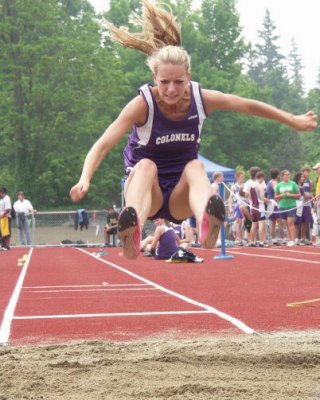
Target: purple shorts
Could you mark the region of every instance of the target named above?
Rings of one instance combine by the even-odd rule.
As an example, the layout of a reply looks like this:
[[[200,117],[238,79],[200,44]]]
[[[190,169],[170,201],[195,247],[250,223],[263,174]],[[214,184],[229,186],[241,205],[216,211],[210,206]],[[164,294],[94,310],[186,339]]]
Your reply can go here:
[[[304,206],[303,208],[302,217],[302,221],[300,222],[307,224],[311,224],[313,222],[312,213],[311,215],[311,210],[310,206]]]
[[[280,215],[282,219],[286,220],[288,218],[296,218],[296,209],[280,209],[281,213]]]
[[[279,210],[278,207],[275,207],[272,213],[272,214],[269,215],[269,220],[274,221],[281,218],[281,213],[278,213]]]
[[[160,176],[158,176],[159,184],[160,187],[162,192],[163,198],[163,203],[160,209],[152,216],[148,218],[151,219],[162,218],[174,223],[179,224],[184,220],[178,220],[173,217],[170,212],[169,207],[169,200],[172,192],[175,187],[180,179],[181,175],[182,174],[177,174],[172,176],[171,175],[170,179],[164,178]]]

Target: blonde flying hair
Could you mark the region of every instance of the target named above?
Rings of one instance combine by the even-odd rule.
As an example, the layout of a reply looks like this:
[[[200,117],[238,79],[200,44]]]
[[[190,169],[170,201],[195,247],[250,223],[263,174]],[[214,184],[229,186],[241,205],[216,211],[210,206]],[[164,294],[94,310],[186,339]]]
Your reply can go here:
[[[135,15],[134,23],[141,28],[141,31],[136,33],[130,32],[127,27],[117,27],[110,23],[106,23],[111,35],[112,40],[120,44],[125,47],[140,51],[148,56],[146,63],[154,74],[157,70],[160,65],[170,63],[174,65],[185,66],[187,72],[190,73],[191,67],[191,62],[190,57],[186,51],[181,47],[182,40],[181,35],[181,28],[175,17],[172,13],[152,4],[150,0],[142,0],[142,16]]]

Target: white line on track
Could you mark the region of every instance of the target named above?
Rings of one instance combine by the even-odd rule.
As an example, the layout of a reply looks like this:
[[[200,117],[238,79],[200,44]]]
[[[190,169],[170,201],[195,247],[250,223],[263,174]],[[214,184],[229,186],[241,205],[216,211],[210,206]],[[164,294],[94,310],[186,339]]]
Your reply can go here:
[[[104,286],[109,288],[110,287],[141,287],[149,286],[151,285],[143,284],[114,284],[102,283],[104,284],[90,285],[67,285],[47,286],[23,286],[22,289],[46,289],[67,288],[92,288],[97,287],[95,288],[100,288]]]
[[[110,284],[106,282],[102,283],[98,284],[100,285],[67,285],[47,286],[23,286],[22,289],[46,289],[65,288],[77,288],[96,287],[100,287],[105,286],[110,287],[114,287],[129,286],[127,287],[134,286],[151,286],[144,283],[120,283]]]
[[[5,311],[4,316],[0,328],[0,345],[6,345],[8,342],[10,334],[12,320],[13,320],[14,313],[16,306],[26,274],[29,265],[33,250],[33,247],[29,251],[28,256],[26,260],[22,269],[14,290],[12,294],[7,307]]]
[[[276,248],[261,248],[258,250],[265,250],[271,252],[271,251],[287,253],[303,254],[307,255],[318,256],[320,257],[320,252],[307,251],[301,250],[286,249]]]
[[[213,307],[203,303],[199,302],[188,297],[166,288],[139,275],[132,272],[120,266],[101,258],[97,258],[87,251],[81,248],[77,248],[76,250],[88,255],[99,261],[104,263],[122,272],[143,282],[147,284],[151,285],[164,292],[175,297],[180,299],[185,302],[204,309],[209,312],[229,322],[245,333],[250,334],[256,333],[254,330],[241,321],[232,316],[220,311]]]
[[[269,259],[284,260],[289,261],[306,263],[313,264],[320,264],[320,261],[318,261],[302,259],[295,258],[274,256],[262,254],[247,253],[230,250],[228,250],[228,253],[232,254],[245,255],[252,257],[268,258]]]
[[[144,288],[146,287],[137,288],[139,287],[135,288],[109,288],[111,289],[106,288],[86,289],[73,289],[53,290],[30,290],[26,293],[61,293],[78,292],[82,292],[80,293],[87,292],[102,292],[123,291],[150,291],[159,290],[156,288],[152,287]]]
[[[26,316],[18,316],[14,317],[14,320],[29,320],[50,319],[57,319],[80,318],[84,318],[115,317],[119,317],[142,316],[152,316],[175,315],[179,315],[202,314],[210,314],[210,311],[202,310],[204,311],[198,310],[200,311],[170,311],[148,312],[141,312],[119,313],[108,313],[86,314],[76,314],[48,315]]]

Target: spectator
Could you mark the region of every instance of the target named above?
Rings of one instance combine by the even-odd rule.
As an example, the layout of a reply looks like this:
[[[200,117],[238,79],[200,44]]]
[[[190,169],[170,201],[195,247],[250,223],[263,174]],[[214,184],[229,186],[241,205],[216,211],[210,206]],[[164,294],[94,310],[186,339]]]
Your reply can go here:
[[[314,205],[315,209],[317,218],[318,232],[318,238],[316,244],[318,246],[320,246],[320,162],[313,167],[313,170],[316,170],[317,174],[316,186],[316,190],[315,195],[316,195],[315,206]]]
[[[29,247],[32,243],[30,232],[30,221],[28,217],[34,213],[33,207],[30,201],[25,198],[24,192],[20,191],[18,194],[18,200],[14,203],[13,207],[16,213],[17,223],[19,234],[19,241],[22,246],[29,245]]]
[[[249,208],[247,205],[243,205],[239,208],[246,219],[245,226],[249,233],[249,240],[248,247],[255,247],[256,238],[257,230],[257,224],[252,228],[252,222],[258,222],[259,216],[257,196],[255,189],[257,185],[256,178],[256,174],[260,171],[260,167],[252,167],[250,170],[250,179],[245,182],[243,190],[245,197],[249,203]],[[253,204],[253,200],[256,200],[255,205]],[[253,199],[252,197],[256,197]]]
[[[302,232],[303,210],[303,204],[305,199],[304,194],[304,176],[302,172],[297,172],[299,173],[296,173],[293,180],[298,185],[300,192],[300,196],[297,202],[297,206],[295,222],[296,232],[296,238],[295,240],[296,244],[300,245],[304,245],[306,239],[305,234],[305,232]]]
[[[243,227],[244,217],[241,211],[241,207],[245,201],[245,199],[242,195],[244,186],[244,171],[236,171],[236,182],[232,185],[230,190],[231,192],[229,199],[229,213],[230,217],[235,217],[236,219],[235,223],[236,227],[236,240],[234,244],[243,245]]]
[[[275,199],[279,201],[279,208],[281,211],[281,217],[285,224],[286,223],[288,235],[289,240],[287,244],[288,247],[294,247],[295,243],[296,234],[295,229],[296,205],[296,201],[300,196],[300,191],[298,186],[295,182],[290,180],[290,172],[287,170],[283,170],[281,173],[281,177],[282,181],[275,187]]]
[[[213,190],[213,194],[219,194],[219,186],[224,180],[224,176],[222,172],[215,172],[213,175],[213,181],[212,186]]]
[[[301,231],[301,235],[306,238],[303,244],[309,245],[312,244],[311,239],[311,226],[313,222],[312,214],[311,212],[312,208],[312,204],[311,200],[313,196],[312,193],[312,186],[310,178],[309,178],[311,170],[308,166],[302,167],[302,173],[304,177],[304,181],[303,185],[304,191],[304,202],[306,203],[303,207],[302,220]]]
[[[109,206],[107,210],[108,214],[107,215],[107,223],[104,229],[104,234],[105,244],[107,246],[111,246],[110,239],[112,236],[112,246],[115,247],[116,245],[116,239],[118,223],[119,214],[116,211],[113,206]]]
[[[280,245],[281,243],[276,237],[276,227],[278,227],[279,235],[282,241],[284,240],[284,236],[282,220],[280,215],[278,211],[279,211],[278,205],[274,199],[275,197],[274,190],[279,182],[280,170],[276,168],[272,168],[270,171],[270,179],[267,185],[267,196],[269,200],[268,211],[273,213],[269,213],[270,230],[271,240],[273,245]]]
[[[89,221],[87,213],[85,209],[78,209],[75,214],[74,217],[74,229],[77,230],[79,226],[81,232],[84,228],[88,229]]]
[[[184,243],[188,246],[192,244],[193,238],[193,231],[189,223],[189,219],[188,219],[179,224],[170,223],[180,240],[180,244]]]
[[[1,250],[10,250],[11,227],[11,208],[12,210],[11,200],[7,193],[7,189],[3,186],[0,190],[0,238]]]
[[[191,216],[188,220],[189,225],[191,230],[192,241],[191,246],[193,247],[200,248],[201,246],[198,239],[199,238],[198,231],[197,222],[195,216]]]
[[[258,222],[258,227],[259,241],[258,243],[259,247],[264,247],[267,245],[266,240],[266,205],[268,204],[268,200],[265,196],[266,190],[265,176],[263,172],[259,171],[256,175],[256,179],[257,185],[255,189],[257,194],[258,202],[259,215]]]

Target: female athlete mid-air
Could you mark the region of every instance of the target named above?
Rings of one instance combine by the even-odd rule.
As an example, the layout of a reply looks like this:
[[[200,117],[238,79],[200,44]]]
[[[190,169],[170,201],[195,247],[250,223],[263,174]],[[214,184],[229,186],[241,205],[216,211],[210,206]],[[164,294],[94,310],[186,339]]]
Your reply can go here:
[[[109,23],[109,27],[113,40],[126,47],[135,49],[147,55],[147,63],[152,73],[154,86],[146,84],[141,87],[138,95],[125,106],[117,118],[97,141],[87,155],[79,182],[71,189],[70,194],[73,201],[78,202],[85,196],[89,189],[91,179],[102,161],[123,136],[131,129],[127,145],[124,150],[124,163],[127,175],[124,192],[126,205],[119,216],[118,225],[118,234],[123,244],[123,254],[130,259],[135,259],[140,253],[141,229],[147,218],[164,218],[175,223],[179,223],[192,215],[196,217],[199,228],[199,238],[203,248],[213,248],[225,216],[224,205],[220,197],[212,192],[212,188],[203,165],[197,158],[200,144],[202,126],[208,114],[216,110],[228,110],[270,119],[286,124],[299,132],[313,130],[317,124],[317,117],[311,110],[303,115],[293,115],[262,102],[212,90],[202,89],[198,83],[191,80],[191,64],[189,55],[181,46],[181,36],[180,27],[171,13],[154,5],[148,0],[142,0],[142,16],[136,21],[142,28],[141,33],[131,33],[125,28],[118,28]]]

